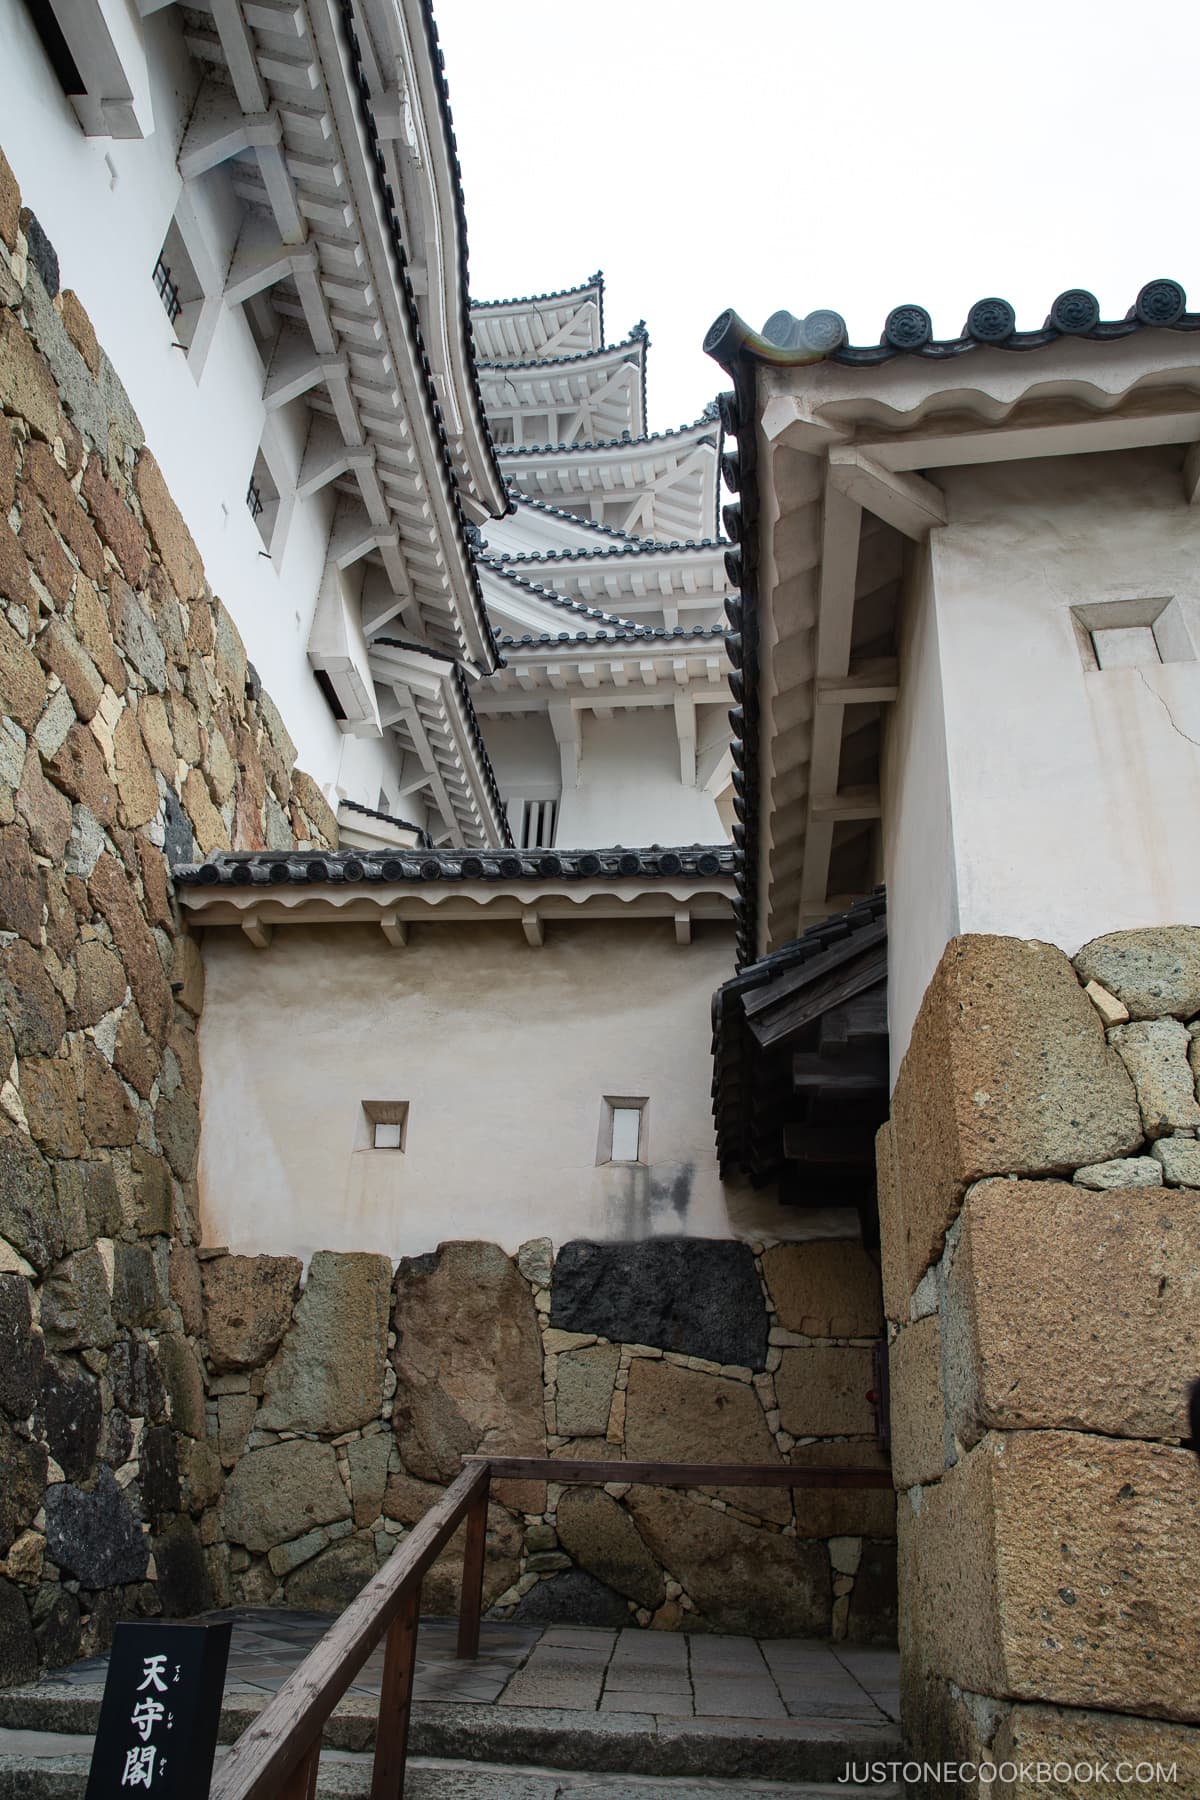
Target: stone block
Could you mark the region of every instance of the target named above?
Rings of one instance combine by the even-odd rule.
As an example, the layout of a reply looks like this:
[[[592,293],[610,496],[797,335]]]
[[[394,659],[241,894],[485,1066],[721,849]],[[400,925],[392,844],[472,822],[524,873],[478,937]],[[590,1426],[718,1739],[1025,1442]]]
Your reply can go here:
[[[374,1544],[369,1535],[361,1534],[331,1545],[288,1577],[285,1588],[286,1604],[290,1607],[329,1613],[340,1613],[349,1605],[376,1572],[377,1560]]]
[[[26,1601],[19,1587],[9,1580],[0,1578],[0,1688],[36,1681],[39,1671],[38,1643],[35,1638]]]
[[[161,1097],[155,1109],[154,1120],[157,1138],[175,1176],[181,1181],[189,1181],[195,1172],[199,1143],[199,1113],[196,1101],[185,1089],[181,1088],[173,1094]]]
[[[61,1001],[49,979],[40,957],[27,942],[11,942],[0,949],[0,1014],[19,1056],[52,1055],[57,1052],[65,1026],[65,1015]],[[5,849],[11,839],[11,832],[3,834]]]
[[[1190,1726],[1105,1712],[1027,1704],[1007,1708],[989,1748],[988,1760],[1000,1767],[1017,1765],[991,1785],[993,1800],[1034,1800],[1035,1794],[1054,1794],[1054,1800],[1092,1800],[1097,1791],[1117,1776],[1117,1767],[1123,1765],[1130,1792],[1144,1796],[1144,1800],[1162,1800],[1200,1792],[1200,1730]],[[1021,1766],[1047,1764],[1054,1770],[1052,1790],[1043,1783],[1033,1789],[1019,1774]],[[1161,1782],[1149,1773],[1156,1768],[1176,1771]],[[1092,1771],[1107,1763],[1110,1776],[1102,1783]]]
[[[38,354],[30,337],[22,328],[13,312],[6,307],[0,313],[0,406],[24,418],[34,433],[50,444],[59,433],[61,417],[55,385],[44,360]]]
[[[392,1473],[388,1478],[382,1504],[383,1515],[406,1526],[416,1525],[441,1497],[444,1490],[435,1483],[421,1481],[402,1473]]]
[[[517,1581],[520,1568],[521,1529],[510,1513],[501,1505],[491,1504],[489,1508],[485,1543],[483,1602],[485,1611]],[[439,1616],[453,1616],[458,1613],[461,1600],[465,1530],[465,1525],[455,1533],[442,1553],[428,1571],[422,1589],[423,1610]]]
[[[1161,1180],[1171,1187],[1200,1188],[1200,1141],[1187,1137],[1165,1137],[1157,1140],[1152,1147],[1151,1157]]]
[[[643,1607],[655,1609],[665,1600],[664,1574],[642,1540],[627,1510],[600,1488],[572,1488],[563,1493],[557,1507],[557,1539],[577,1564],[603,1580],[608,1586]]]
[[[31,1523],[42,1504],[47,1475],[47,1453],[44,1446],[19,1435],[6,1419],[0,1418],[0,1557],[4,1556],[13,1542]]]
[[[118,1323],[126,1326],[147,1325],[154,1322],[166,1298],[159,1288],[158,1270],[153,1250],[146,1244],[117,1243],[114,1250],[113,1311]]]
[[[868,1396],[875,1386],[872,1350],[865,1347],[815,1346],[784,1349],[775,1382],[782,1427],[793,1436],[849,1436],[874,1434],[876,1427],[875,1412]]]
[[[106,1466],[102,1466],[94,1487],[90,1492],[67,1482],[55,1484],[45,1492],[47,1550],[53,1562],[87,1589],[101,1589],[143,1580],[147,1568],[148,1546],[127,1498]]]
[[[254,1552],[265,1552],[316,1527],[351,1517],[351,1505],[337,1469],[335,1453],[329,1445],[298,1438],[247,1452],[227,1479],[222,1509],[226,1537]]]
[[[138,457],[135,475],[136,492],[154,547],[179,598],[185,601],[202,597],[204,593],[204,571],[201,557],[174,501],[155,459],[148,449],[142,449]]]
[[[1075,1184],[1094,1190],[1100,1191],[1140,1186],[1160,1186],[1163,1179],[1162,1165],[1151,1156],[1113,1159],[1077,1169],[1072,1178]]]
[[[48,1344],[59,1350],[107,1348],[118,1334],[112,1314],[109,1275],[99,1251],[93,1247],[72,1254],[56,1266],[44,1282],[41,1295],[41,1324]]]
[[[910,1293],[931,1261],[937,1258],[966,1188],[983,1177],[1000,1174],[1050,1175],[1134,1152],[1142,1143],[1142,1127],[1132,1083],[1118,1056],[1106,1044],[1102,1023],[1064,955],[1051,945],[989,935],[956,937],[947,947],[923,999],[893,1095],[892,1121],[896,1146],[905,1275]]]
[[[1194,1528],[1196,1469],[1190,1451],[1068,1432],[990,1433],[935,1485],[923,1489],[919,1510],[900,1496],[900,1587],[906,1613],[920,1619],[920,1634],[912,1647],[921,1667],[972,1692],[1193,1721],[1199,1716],[1194,1673],[1200,1653],[1200,1616],[1193,1601],[1200,1577],[1200,1540]]]
[[[569,1624],[609,1629],[620,1629],[630,1624],[630,1610],[624,1599],[596,1577],[581,1568],[553,1575],[541,1581],[522,1597],[512,1615],[513,1623],[523,1625],[546,1624]]]
[[[577,1240],[563,1245],[555,1262],[550,1320],[553,1328],[591,1334],[618,1342],[639,1343],[716,1362],[761,1369],[766,1365],[767,1321],[752,1252],[747,1244],[728,1241],[663,1237],[626,1244],[597,1244]]]
[[[172,998],[155,941],[145,921],[127,873],[110,854],[99,857],[88,883],[88,892],[93,904],[106,920],[146,1029],[157,1041],[165,1038],[172,1014]]]
[[[25,764],[16,797],[16,808],[28,828],[30,845],[35,854],[49,858],[52,862],[61,863],[70,837],[72,820],[69,802],[61,792],[46,780],[36,749],[30,744],[27,749]]]
[[[109,1356],[107,1376],[112,1388],[115,1405],[131,1417],[155,1421],[165,1417],[166,1391],[158,1365],[149,1347],[140,1341],[123,1340],[112,1346]]]
[[[541,1343],[531,1291],[513,1262],[495,1245],[477,1242],[443,1243],[433,1255],[401,1261],[395,1278],[393,1323],[397,1341],[391,1358],[398,1378],[392,1414],[404,1469],[423,1479],[446,1482],[459,1473],[461,1455],[481,1449],[523,1455],[545,1455]],[[543,1483],[497,1483],[498,1496],[524,1511],[542,1511]]]
[[[44,1356],[44,1341],[40,1332],[34,1328],[29,1282],[24,1276],[14,1273],[0,1273],[0,1408],[13,1419],[24,1420],[32,1413],[37,1395]]]
[[[1137,1021],[1171,1016],[1185,1020],[1200,1012],[1200,928],[1192,926],[1162,926],[1119,931],[1101,936],[1084,945],[1073,960],[1081,979],[1097,981],[1127,1007],[1131,1018]]]
[[[897,1544],[893,1541],[865,1544],[855,1576],[847,1614],[846,1637],[850,1642],[895,1645],[897,1637],[898,1617]]]
[[[639,1533],[661,1565],[681,1584],[710,1630],[766,1636],[828,1635],[832,1591],[826,1546],[756,1528],[671,1490],[634,1488],[627,1501]]]
[[[157,1360],[170,1404],[170,1416],[176,1428],[194,1438],[203,1438],[205,1434],[205,1398],[203,1373],[195,1350],[187,1339],[177,1334],[164,1334],[158,1339]]]
[[[589,1348],[567,1352],[557,1358],[556,1422],[559,1435],[603,1437],[606,1433],[615,1378],[620,1359],[620,1348],[615,1345],[596,1345]]]
[[[802,1243],[778,1245],[766,1251],[762,1259],[764,1276],[781,1327],[816,1337],[875,1337],[882,1331],[883,1317],[878,1261],[858,1243],[834,1240],[816,1240]]]
[[[36,1417],[37,1426],[50,1454],[70,1481],[84,1481],[94,1469],[99,1441],[102,1409],[99,1385],[79,1364],[52,1357],[44,1364]]]
[[[153,1541],[157,1576],[157,1588],[164,1615],[169,1618],[195,1617],[216,1605],[216,1595],[201,1541],[193,1521],[184,1514],[173,1520]]]
[[[40,943],[45,889],[45,881],[41,868],[35,861],[27,830],[22,822],[12,822],[0,830],[0,930],[17,933],[25,940],[25,951]],[[8,995],[4,991],[10,986],[6,972],[0,976],[0,992],[4,1000],[3,1018],[10,1019]],[[4,954],[4,964],[23,946],[12,943]],[[35,954],[33,958],[45,987],[50,985]]]
[[[902,1328],[889,1347],[889,1385],[894,1483],[899,1490],[941,1478],[945,1463],[945,1408],[943,1396],[940,1321],[935,1314]]]
[[[391,1436],[382,1432],[352,1441],[347,1447],[355,1525],[362,1527],[372,1525],[382,1512],[384,1495],[387,1486],[389,1462],[393,1447]]]
[[[378,1418],[381,1409],[392,1273],[390,1258],[367,1253],[316,1252],[310,1262],[307,1282],[280,1352],[268,1372],[260,1427],[276,1430],[292,1429],[340,1434]]]
[[[1200,1107],[1196,1100],[1194,1075],[1188,1060],[1190,1040],[1185,1026],[1172,1018],[1132,1022],[1112,1029],[1110,1042],[1126,1066],[1133,1081],[1146,1135],[1152,1139],[1200,1125]]]
[[[75,1596],[58,1584],[45,1583],[34,1596],[31,1611],[37,1648],[45,1665],[53,1670],[78,1659],[80,1638],[79,1622],[80,1610]],[[4,1638],[7,1627],[0,1621],[0,1641]],[[5,1682],[5,1675],[0,1671],[0,1686]]]
[[[203,1290],[209,1364],[215,1372],[254,1368],[266,1362],[276,1353],[291,1318],[302,1271],[302,1263],[295,1257],[226,1256],[205,1260],[199,1269]]]
[[[220,1459],[216,1451],[209,1443],[181,1437],[178,1442],[178,1454],[182,1504],[190,1513],[197,1514],[220,1499],[223,1483],[223,1472]]]
[[[242,1455],[257,1412],[258,1402],[254,1395],[247,1393],[220,1396],[217,1403],[218,1413],[218,1446],[223,1463],[232,1464]]]
[[[631,1461],[752,1463],[782,1466],[783,1461],[753,1387],[685,1368],[664,1360],[640,1358],[630,1365],[626,1395],[625,1455]],[[788,1488],[750,1488],[711,1489],[727,1502],[781,1524],[790,1523],[792,1512]]]
[[[550,1287],[553,1267],[553,1241],[549,1238],[543,1237],[530,1240],[522,1244],[517,1250],[517,1264],[522,1275],[536,1287]]]
[[[962,1233],[948,1281],[942,1319],[944,1371],[949,1419],[962,1442],[971,1445],[989,1428],[1013,1431],[1066,1427],[1120,1437],[1173,1438],[1187,1433],[1184,1410],[1186,1387],[1200,1367],[1200,1218],[1190,1195],[1177,1190],[1136,1188],[1098,1194],[1067,1183],[991,1181],[975,1187],[964,1205]]]

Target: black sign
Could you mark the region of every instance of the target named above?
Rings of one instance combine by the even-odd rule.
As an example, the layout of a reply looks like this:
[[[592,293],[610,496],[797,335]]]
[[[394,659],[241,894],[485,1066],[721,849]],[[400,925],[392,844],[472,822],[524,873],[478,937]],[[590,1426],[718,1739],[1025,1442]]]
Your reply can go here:
[[[146,1622],[116,1626],[85,1800],[105,1800],[144,1789],[157,1800],[207,1800],[214,1756],[232,1625],[229,1621],[205,1625]]]

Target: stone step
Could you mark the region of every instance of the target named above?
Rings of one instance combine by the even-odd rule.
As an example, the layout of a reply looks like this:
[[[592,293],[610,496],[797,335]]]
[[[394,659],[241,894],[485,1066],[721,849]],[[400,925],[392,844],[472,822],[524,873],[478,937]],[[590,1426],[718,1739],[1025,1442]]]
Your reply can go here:
[[[467,1764],[522,1765],[607,1776],[662,1777],[738,1781],[751,1769],[759,1782],[836,1784],[851,1764],[895,1760],[902,1754],[898,1728],[854,1719],[757,1720],[742,1718],[682,1718],[641,1714],[442,1702],[417,1702],[413,1709],[409,1751],[415,1757]],[[102,1688],[46,1685],[0,1691],[0,1731],[85,1736],[96,1731]],[[363,1753],[373,1748],[377,1698],[349,1694],[328,1723],[324,1738],[330,1752]],[[262,1708],[239,1700],[222,1711],[220,1741],[231,1744]]]
[[[720,1800],[900,1800],[902,1790],[893,1783],[875,1783],[868,1788],[844,1783],[800,1783],[700,1777],[655,1777],[438,1758],[411,1757],[405,1781],[405,1800]],[[83,1734],[0,1729],[0,1800],[78,1800],[85,1790],[92,1740]],[[371,1760],[368,1754],[327,1749],[322,1760],[316,1800],[366,1800],[370,1790]]]

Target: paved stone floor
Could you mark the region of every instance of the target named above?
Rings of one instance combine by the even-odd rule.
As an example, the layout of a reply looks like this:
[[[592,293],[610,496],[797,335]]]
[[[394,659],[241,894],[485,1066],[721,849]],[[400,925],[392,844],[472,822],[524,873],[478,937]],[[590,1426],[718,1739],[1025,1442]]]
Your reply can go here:
[[[414,1699],[676,1717],[878,1723],[899,1721],[898,1658],[894,1650],[793,1639],[765,1639],[571,1627],[522,1627],[485,1620],[477,1661],[456,1660],[456,1622],[433,1619],[421,1623]],[[238,1609],[210,1616],[234,1620],[226,1687],[227,1700],[276,1691],[329,1627],[328,1615],[263,1609]],[[42,1687],[92,1687],[103,1678],[107,1658],[95,1657],[44,1677]],[[382,1647],[364,1667],[350,1693],[378,1694],[382,1669]]]

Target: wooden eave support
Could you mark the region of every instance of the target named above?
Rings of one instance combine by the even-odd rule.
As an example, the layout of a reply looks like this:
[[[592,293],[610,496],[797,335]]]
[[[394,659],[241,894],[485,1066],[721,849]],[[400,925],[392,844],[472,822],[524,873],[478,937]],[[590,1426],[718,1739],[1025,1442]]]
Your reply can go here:
[[[871,459],[854,445],[832,447],[829,453],[829,480],[837,490],[911,539],[923,542],[933,527],[946,524],[945,496],[931,483],[916,474],[900,474]]]

